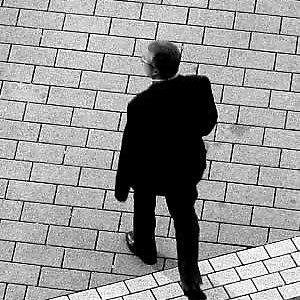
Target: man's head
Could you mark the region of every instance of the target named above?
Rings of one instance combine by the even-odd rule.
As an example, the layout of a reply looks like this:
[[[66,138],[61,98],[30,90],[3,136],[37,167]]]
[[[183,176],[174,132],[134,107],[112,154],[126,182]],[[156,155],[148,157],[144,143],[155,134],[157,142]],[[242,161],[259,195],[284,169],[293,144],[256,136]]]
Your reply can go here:
[[[145,71],[148,76],[154,79],[167,79],[173,77],[178,71],[181,55],[179,49],[173,44],[167,41],[162,40],[159,40],[149,43],[147,51],[141,60],[145,63]]]

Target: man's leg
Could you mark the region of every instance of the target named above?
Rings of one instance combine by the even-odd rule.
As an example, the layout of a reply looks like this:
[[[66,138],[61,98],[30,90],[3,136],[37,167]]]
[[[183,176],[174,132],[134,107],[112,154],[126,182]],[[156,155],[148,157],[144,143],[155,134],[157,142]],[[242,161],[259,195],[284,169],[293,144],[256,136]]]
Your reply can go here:
[[[202,283],[201,277],[198,265],[199,233],[198,217],[197,216],[194,209],[194,205],[198,195],[196,185],[194,184],[185,184],[180,186],[174,184],[174,191],[170,192],[166,195],[166,199],[169,211],[174,221],[177,247],[178,268],[181,280],[181,281],[189,286],[198,285]]]
[[[134,216],[133,221],[134,241],[135,247],[137,251],[141,256],[150,257],[157,257],[157,250],[155,240],[155,233],[156,221],[155,217],[156,195],[148,191],[144,188],[139,188],[137,187],[134,191]]]

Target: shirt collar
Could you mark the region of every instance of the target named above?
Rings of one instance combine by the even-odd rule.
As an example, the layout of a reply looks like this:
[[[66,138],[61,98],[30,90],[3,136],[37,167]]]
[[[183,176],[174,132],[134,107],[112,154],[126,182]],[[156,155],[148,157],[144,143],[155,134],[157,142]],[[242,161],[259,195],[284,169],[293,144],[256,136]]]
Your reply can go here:
[[[173,77],[166,79],[152,79],[152,82],[158,82],[167,81],[177,78],[179,75],[179,73],[175,74]]]

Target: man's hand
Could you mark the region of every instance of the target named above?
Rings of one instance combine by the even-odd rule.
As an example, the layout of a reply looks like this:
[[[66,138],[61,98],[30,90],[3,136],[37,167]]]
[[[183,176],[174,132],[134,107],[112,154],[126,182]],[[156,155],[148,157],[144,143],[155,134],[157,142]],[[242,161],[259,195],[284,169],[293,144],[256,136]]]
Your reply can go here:
[[[128,197],[128,193],[122,193],[115,191],[115,194],[114,195],[116,199],[120,202],[124,202],[126,201]]]

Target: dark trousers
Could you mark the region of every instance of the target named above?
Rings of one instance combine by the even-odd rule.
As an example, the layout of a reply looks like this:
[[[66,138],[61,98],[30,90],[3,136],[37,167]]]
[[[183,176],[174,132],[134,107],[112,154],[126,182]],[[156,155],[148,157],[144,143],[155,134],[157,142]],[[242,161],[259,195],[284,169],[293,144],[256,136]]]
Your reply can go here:
[[[178,268],[181,281],[187,284],[192,283],[201,284],[202,282],[198,266],[199,232],[198,218],[194,209],[194,205],[198,195],[196,184],[188,183],[180,183],[165,193],[166,201],[170,215],[173,219],[176,237]],[[134,191],[134,218],[133,222],[135,245],[137,250],[141,255],[150,256],[157,255],[157,250],[155,240],[155,233],[156,221],[155,217],[156,197],[156,193],[144,187],[136,187]]]

